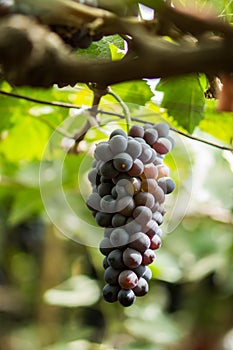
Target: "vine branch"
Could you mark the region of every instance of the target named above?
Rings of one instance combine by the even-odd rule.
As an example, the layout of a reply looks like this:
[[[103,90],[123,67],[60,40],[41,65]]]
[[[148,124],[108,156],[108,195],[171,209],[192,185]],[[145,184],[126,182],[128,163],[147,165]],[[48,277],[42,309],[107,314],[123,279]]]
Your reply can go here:
[[[74,85],[78,82],[88,83],[93,82],[106,86],[126,81],[139,80],[145,78],[156,78],[176,76],[198,72],[217,74],[224,71],[229,72],[233,71],[233,35],[215,40],[211,38],[203,39],[199,45],[175,44],[168,42],[162,38],[151,34],[143,28],[137,27],[133,30],[130,25],[126,29],[134,38],[136,57],[118,61],[114,61],[95,59],[77,58],[77,55],[72,55],[57,35],[53,33],[26,16],[16,15],[2,20],[0,24],[0,62],[5,79],[14,85],[19,86],[26,85],[40,87],[49,87],[56,83],[60,86]]]
[[[124,113],[124,115],[126,122],[127,127],[127,131],[129,131],[130,126],[131,122],[131,117],[129,109],[126,103],[121,99],[119,95],[114,92],[110,87],[108,90],[108,94],[112,96],[121,106]]]

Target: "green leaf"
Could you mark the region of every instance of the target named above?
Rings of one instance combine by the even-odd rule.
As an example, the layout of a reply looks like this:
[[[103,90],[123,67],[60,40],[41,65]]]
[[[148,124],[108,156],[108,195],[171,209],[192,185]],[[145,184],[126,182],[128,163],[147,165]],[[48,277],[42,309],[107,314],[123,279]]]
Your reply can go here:
[[[194,131],[195,127],[199,125],[200,121],[204,118],[204,110],[205,104],[204,93],[199,80],[198,76],[181,76],[183,77],[175,78],[162,79],[159,83],[156,88],[157,91],[162,91],[164,94],[162,102],[160,107],[166,108],[169,115],[173,117],[178,123],[178,125],[182,127],[186,130],[191,133]]]
[[[216,101],[214,100],[207,100],[206,103],[206,108],[205,115],[204,119],[200,122],[199,127],[202,131],[206,132],[219,139],[229,144],[231,144],[231,143],[233,139],[233,114],[231,113],[221,113],[217,112]]]
[[[15,198],[10,214],[8,218],[8,223],[13,226],[18,224],[28,219],[35,214],[37,214],[43,209],[43,205],[41,200],[40,193],[39,189],[25,189],[27,190],[23,190],[16,194]]]
[[[124,53],[121,51],[119,51],[118,47],[115,45],[110,43],[109,46],[111,53],[112,60],[119,60],[123,58],[124,57]]]
[[[110,44],[114,45],[118,48],[123,50],[124,48],[124,41],[121,37],[117,35],[112,35],[114,36],[103,37],[100,41],[96,42],[93,42],[88,49],[78,49],[77,54],[77,55],[86,56],[94,58],[97,57],[103,59],[111,59],[112,55],[111,54]]]
[[[44,148],[47,142],[48,138],[51,133],[47,126],[41,124],[38,120],[25,116],[21,116],[21,118],[18,118],[17,122],[14,127],[10,129],[7,137],[1,142],[0,147],[0,153],[4,154],[6,158],[11,161],[19,161],[25,159],[29,160],[34,159],[40,159]]]
[[[132,82],[122,83],[112,86],[112,90],[119,95],[124,102],[129,103],[136,105],[143,106],[149,101],[150,101],[153,96],[153,94],[150,87],[147,83],[146,81],[138,81],[136,82]]]

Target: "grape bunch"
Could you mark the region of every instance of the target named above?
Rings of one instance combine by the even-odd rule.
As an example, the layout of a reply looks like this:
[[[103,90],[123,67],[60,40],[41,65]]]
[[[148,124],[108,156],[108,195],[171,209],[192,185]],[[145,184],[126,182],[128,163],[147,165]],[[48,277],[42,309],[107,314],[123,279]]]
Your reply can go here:
[[[105,285],[103,289],[103,296],[106,301],[111,303],[118,300],[123,306],[129,306],[133,304],[136,298],[147,294],[149,288],[148,283],[152,276],[151,270],[148,266],[155,260],[156,256],[154,251],[160,248],[162,232],[160,226],[163,222],[165,196],[173,191],[175,187],[173,180],[169,177],[169,169],[163,162],[164,156],[174,147],[174,141],[169,135],[169,126],[165,122],[152,125],[147,124],[143,127],[139,125],[134,125],[130,128],[128,136],[122,129],[117,129],[112,132],[107,142],[101,142],[96,146],[92,168],[87,176],[92,186],[92,192],[86,202],[87,206],[91,211],[98,225],[104,228],[104,236],[99,247],[101,253],[105,256],[103,261]]]

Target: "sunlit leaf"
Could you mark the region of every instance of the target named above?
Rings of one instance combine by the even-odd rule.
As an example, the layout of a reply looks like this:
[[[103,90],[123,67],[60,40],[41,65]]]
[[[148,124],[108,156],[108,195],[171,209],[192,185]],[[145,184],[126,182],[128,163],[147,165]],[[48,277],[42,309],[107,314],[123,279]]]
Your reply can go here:
[[[85,306],[92,305],[98,301],[100,295],[100,291],[97,282],[84,275],[77,275],[79,276],[74,276],[70,278],[55,288],[49,290],[45,292],[44,298],[47,303],[51,305],[56,305],[68,307],[72,307]]]
[[[78,55],[91,57],[95,57],[107,59],[111,59],[111,51],[109,45],[112,44],[116,46],[116,47],[120,49],[124,49],[124,41],[121,37],[117,35],[112,35],[114,36],[103,37],[100,41],[94,42],[92,43],[88,49],[78,49],[77,54]]]
[[[134,104],[136,105],[135,108],[138,108],[138,106],[143,106],[152,98],[153,94],[150,87],[146,81],[139,81],[137,82],[128,82],[119,84],[112,86],[112,90],[116,92],[124,102]]]
[[[217,112],[217,102],[214,100],[207,100],[206,105],[205,115],[203,120],[200,122],[199,127],[201,130],[206,132],[210,134],[216,138],[221,140],[228,144],[231,144],[233,140],[233,114],[225,112],[226,113],[221,113]]]
[[[189,132],[192,133],[196,126],[198,126],[200,122],[204,117],[204,108],[205,104],[204,93],[198,78],[197,76],[181,76],[183,77],[163,79],[162,78],[156,88],[157,91],[162,91],[164,95],[162,100],[161,107],[166,108],[169,115],[170,115],[179,123],[177,124],[181,126]]]

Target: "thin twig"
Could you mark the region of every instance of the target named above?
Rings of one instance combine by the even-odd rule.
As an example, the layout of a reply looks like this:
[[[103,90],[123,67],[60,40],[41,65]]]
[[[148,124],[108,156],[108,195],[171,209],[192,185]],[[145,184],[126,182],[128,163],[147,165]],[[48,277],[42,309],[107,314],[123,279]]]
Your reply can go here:
[[[5,95],[9,97],[12,97],[25,100],[31,102],[33,102],[39,104],[44,104],[54,106],[54,107],[69,108],[81,109],[81,107],[70,103],[60,102],[43,100],[29,97],[27,96],[15,93],[3,91],[4,90],[0,90],[0,94]]]
[[[171,130],[181,135],[193,140],[201,142],[206,144],[220,149],[229,151],[233,152],[233,148],[232,148],[215,143],[202,138],[194,136],[191,135],[174,128],[170,127],[170,131]]]
[[[120,96],[114,92],[110,87],[109,90],[108,94],[112,96],[121,106],[124,113],[124,114],[126,121],[127,130],[129,133],[129,129],[131,124],[131,117],[129,109],[126,103],[122,100]]]

